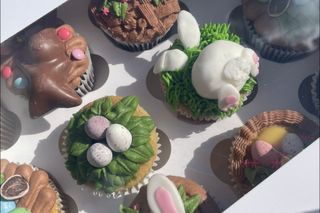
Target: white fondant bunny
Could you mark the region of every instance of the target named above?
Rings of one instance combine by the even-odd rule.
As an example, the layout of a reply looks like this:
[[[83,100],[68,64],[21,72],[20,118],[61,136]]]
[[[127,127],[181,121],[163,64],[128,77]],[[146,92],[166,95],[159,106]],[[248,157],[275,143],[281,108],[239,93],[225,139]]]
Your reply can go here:
[[[239,92],[251,75],[256,76],[259,72],[259,58],[253,50],[244,47],[234,42],[222,40],[218,40],[204,48],[195,62],[192,69],[192,84],[198,94],[202,97],[209,99],[217,99],[219,108],[224,111],[226,111],[238,105],[240,100],[240,94]],[[178,32],[179,38],[185,48],[198,47],[200,40],[200,32],[198,24],[194,17],[188,11],[180,11],[178,18]],[[175,49],[166,51],[161,55],[156,64],[153,71],[155,73],[159,73],[162,71],[176,71],[184,67],[188,59],[187,55],[182,51]]]

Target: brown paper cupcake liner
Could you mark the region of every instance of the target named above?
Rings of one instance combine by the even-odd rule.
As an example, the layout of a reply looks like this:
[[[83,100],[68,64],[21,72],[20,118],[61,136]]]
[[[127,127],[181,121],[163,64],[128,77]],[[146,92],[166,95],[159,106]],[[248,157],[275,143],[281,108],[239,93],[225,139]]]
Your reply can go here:
[[[93,90],[95,78],[94,80],[94,71],[92,63],[91,54],[90,56],[90,51],[91,50],[87,49],[86,54],[89,60],[89,63],[87,71],[81,76],[80,84],[76,89],[76,91],[79,96],[83,96],[89,92]]]
[[[308,119],[298,112],[289,110],[273,110],[275,111],[265,112],[261,113],[247,121],[240,129],[239,133],[232,142],[231,153],[228,160],[229,164],[228,169],[229,169],[229,173],[234,190],[240,195],[243,195],[252,189],[250,185],[246,183],[243,166],[244,161],[250,152],[250,146],[255,140],[263,128],[273,125],[278,125],[287,127],[290,131],[294,132],[299,135],[299,137],[303,139],[305,146],[307,146],[319,137],[318,131],[319,127],[316,123]]]
[[[319,80],[320,76],[319,75],[319,71],[313,75],[311,83],[311,93],[312,99],[314,106],[315,109],[318,115],[320,114],[320,96],[320,87]]]
[[[154,168],[157,167],[158,163],[160,160],[159,154],[162,152],[161,149],[161,144],[158,143],[159,139],[159,135],[156,131],[157,143],[157,155],[149,172],[138,184],[132,187],[126,189],[111,193],[107,193],[100,190],[96,190],[91,186],[87,184],[81,185],[82,189],[90,193],[95,196],[102,197],[112,198],[115,199],[120,198],[127,195],[135,193],[138,193],[141,187],[148,184],[149,180],[152,176],[154,173]],[[68,135],[68,130],[65,128],[62,133],[60,137],[59,144],[59,149],[61,154],[66,161],[68,158],[68,143],[67,139]]]
[[[12,112],[6,109],[6,107],[1,104],[0,119],[0,151],[8,149],[12,146],[13,146],[20,136],[21,130],[21,123],[18,117]]]
[[[252,47],[264,58],[269,60],[281,63],[285,63],[297,60],[305,57],[309,55],[315,51],[298,51],[291,49],[282,47],[275,45],[273,45],[269,43],[265,40],[256,32],[254,27],[253,22],[245,18],[244,19],[244,23],[246,34],[246,36],[247,40]]]

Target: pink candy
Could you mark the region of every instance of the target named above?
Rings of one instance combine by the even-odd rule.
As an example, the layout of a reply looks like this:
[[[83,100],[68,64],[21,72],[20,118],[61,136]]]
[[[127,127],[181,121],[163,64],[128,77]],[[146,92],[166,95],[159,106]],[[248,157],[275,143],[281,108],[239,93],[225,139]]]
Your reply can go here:
[[[11,77],[12,75],[12,70],[10,66],[5,66],[2,71],[2,75],[4,79],[7,79]]]
[[[58,37],[62,40],[67,40],[71,37],[71,33],[67,28],[63,27],[61,28],[57,31],[57,33]]]
[[[158,205],[161,210],[161,212],[166,213],[178,213],[171,195],[170,192],[163,187],[158,187],[155,193],[156,201]]]
[[[85,53],[80,49],[76,49],[72,50],[72,54],[71,52],[73,58],[77,60],[81,60],[85,58]]]

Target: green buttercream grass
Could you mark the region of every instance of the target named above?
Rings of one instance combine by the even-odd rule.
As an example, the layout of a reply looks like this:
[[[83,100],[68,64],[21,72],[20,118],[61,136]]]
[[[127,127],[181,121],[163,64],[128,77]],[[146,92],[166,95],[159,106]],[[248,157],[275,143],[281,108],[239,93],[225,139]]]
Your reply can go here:
[[[71,172],[72,177],[77,180],[78,184],[92,183],[96,189],[104,190],[107,193],[111,193],[123,189],[130,180],[132,180],[139,169],[141,164],[148,162],[151,158],[155,154],[152,147],[149,142],[150,134],[155,127],[153,120],[148,116],[144,116],[138,117],[133,115],[138,105],[138,98],[134,96],[127,96],[122,99],[112,107],[112,101],[110,97],[104,98],[94,101],[90,107],[73,115],[73,117],[68,124],[68,158],[65,164],[67,169]],[[96,168],[90,165],[86,157],[86,152],[93,143],[98,142],[90,138],[85,134],[84,127],[87,120],[91,117],[97,115],[106,117],[111,123],[121,124],[127,128],[132,135],[132,145],[127,151],[120,153],[113,152],[113,159],[106,167],[100,168]]]
[[[201,199],[199,195],[188,196],[185,191],[184,187],[181,185],[178,187],[178,191],[181,198],[183,202],[184,208],[186,213],[194,213],[197,209],[200,204]],[[125,207],[122,204],[120,207],[120,213],[139,213],[139,212],[138,210],[135,210],[131,208]],[[144,212],[140,212],[141,213],[143,213]]]
[[[170,49],[178,49],[186,53],[188,60],[186,66],[182,69],[176,72],[165,71],[161,73],[161,80],[165,90],[165,96],[166,102],[172,106],[175,110],[181,105],[186,107],[191,113],[193,117],[197,119],[201,117],[215,117],[222,119],[235,113],[240,109],[247,94],[251,93],[256,83],[255,79],[251,76],[240,91],[240,101],[239,105],[225,112],[219,109],[217,100],[212,100],[206,99],[198,95],[196,91],[192,86],[191,73],[193,65],[202,50],[207,46],[217,40],[228,40],[240,44],[240,38],[236,35],[229,33],[229,25],[225,24],[206,24],[200,29],[201,35],[200,43],[199,47],[193,48],[184,48],[180,40],[178,39],[174,42]]]

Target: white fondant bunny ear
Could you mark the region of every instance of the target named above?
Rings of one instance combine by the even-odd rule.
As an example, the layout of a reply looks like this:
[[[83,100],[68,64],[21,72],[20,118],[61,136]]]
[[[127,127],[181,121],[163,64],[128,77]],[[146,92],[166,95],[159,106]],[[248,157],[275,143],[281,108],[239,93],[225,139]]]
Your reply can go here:
[[[182,43],[185,48],[190,48],[199,46],[200,40],[200,31],[199,26],[196,20],[192,14],[184,10],[181,10],[179,14],[177,19],[178,25],[178,34],[180,39]]]
[[[151,177],[151,178],[148,184],[147,189],[147,198],[148,204],[150,208],[153,213],[172,212],[185,213],[184,205],[181,197],[176,187],[173,182],[172,182],[165,176],[160,174],[156,174]],[[172,210],[177,210],[175,211]]]
[[[168,50],[162,53],[162,54],[156,63],[154,67],[153,71],[155,74],[159,73],[163,71],[176,71],[184,67],[188,59],[188,57],[185,53],[180,50],[176,49],[172,49],[174,50]]]

